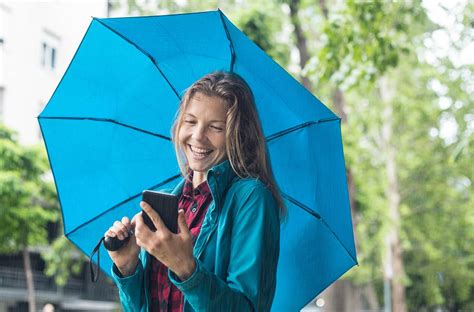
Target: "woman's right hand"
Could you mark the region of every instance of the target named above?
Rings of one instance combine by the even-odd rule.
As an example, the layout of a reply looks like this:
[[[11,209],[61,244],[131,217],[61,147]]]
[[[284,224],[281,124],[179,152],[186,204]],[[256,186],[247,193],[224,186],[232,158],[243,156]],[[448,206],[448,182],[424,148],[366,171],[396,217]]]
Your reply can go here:
[[[135,236],[133,234],[128,241],[117,251],[108,251],[109,254],[112,260],[117,267],[120,272],[124,277],[131,275],[135,272],[139,260],[138,256],[140,249],[136,242]],[[128,217],[123,217],[121,221],[115,221],[114,223],[104,235],[105,236],[113,237],[117,237],[122,240],[129,236],[133,229],[135,225],[133,221],[131,222]]]

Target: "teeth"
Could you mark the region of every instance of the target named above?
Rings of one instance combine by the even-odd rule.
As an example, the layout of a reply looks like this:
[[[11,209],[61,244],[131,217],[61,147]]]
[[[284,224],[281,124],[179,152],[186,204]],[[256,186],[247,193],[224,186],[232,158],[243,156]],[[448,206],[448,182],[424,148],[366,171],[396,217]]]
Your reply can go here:
[[[205,149],[193,146],[190,146],[192,151],[196,153],[202,154],[206,154],[212,151],[213,150],[207,149]]]

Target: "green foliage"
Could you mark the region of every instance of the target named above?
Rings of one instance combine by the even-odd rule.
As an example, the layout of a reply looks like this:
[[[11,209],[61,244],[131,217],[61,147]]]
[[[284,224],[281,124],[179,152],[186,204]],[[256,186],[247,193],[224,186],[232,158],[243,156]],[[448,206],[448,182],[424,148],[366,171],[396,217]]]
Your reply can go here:
[[[61,235],[53,242],[50,249],[42,253],[43,258],[47,264],[44,272],[47,276],[54,277],[55,282],[57,285],[64,286],[71,274],[79,274],[85,259],[85,257],[69,242],[65,236]]]
[[[283,42],[278,42],[278,39],[281,35],[284,19],[280,12],[278,7],[274,4],[263,1],[255,4],[249,8],[242,9],[233,14],[233,20],[239,28],[241,30],[263,50],[283,67],[287,66],[289,62],[289,47]]]
[[[14,133],[0,124],[0,221],[3,225],[0,229],[0,253],[16,253],[29,246],[39,246],[48,244],[47,224],[53,222],[59,222],[59,210],[54,186],[49,175],[49,165],[44,150],[36,147],[24,147],[19,144]],[[54,277],[57,285],[64,285],[71,273],[78,273],[84,260],[84,258],[63,235],[54,240],[50,248],[46,249],[42,255],[46,263],[45,275]]]
[[[454,74],[447,76],[446,71],[464,71],[465,68],[454,68],[446,63],[441,71],[428,64],[420,62],[416,55],[403,57],[396,68],[386,73],[398,92],[392,104],[394,112],[394,131],[396,135],[391,143],[397,148],[397,162],[401,201],[400,208],[403,257],[408,280],[406,292],[409,310],[434,309],[439,306],[451,310],[468,309],[474,304],[474,247],[470,242],[474,241],[474,204],[472,196],[472,184],[474,173],[472,166],[473,152],[467,144],[459,154],[459,143],[466,138],[472,140],[472,122],[469,126],[470,117],[474,112],[474,106],[465,88],[465,82]],[[351,168],[356,184],[358,257],[360,266],[347,275],[356,284],[370,283],[381,286],[382,276],[382,257],[385,229],[388,219],[384,189],[386,184],[383,154],[380,144],[381,112],[383,108],[376,90],[363,82],[346,93],[349,116],[348,122],[343,128],[346,159]],[[448,140],[440,135],[447,113],[458,123],[458,133]],[[459,104],[443,109],[440,104],[440,96],[431,86],[434,80],[444,82],[446,93],[442,95],[450,100],[441,100]],[[378,292],[382,301],[380,286]]]
[[[24,147],[18,144],[14,134],[0,124],[0,224],[0,253],[13,253],[18,252],[28,246],[43,245],[47,243],[47,232],[46,227],[47,223],[56,221],[58,217],[58,210],[54,199],[54,191],[51,183],[45,181],[43,176],[47,169],[47,163],[45,155],[42,151],[36,148]]]
[[[439,95],[434,90],[427,88],[434,79],[445,80],[445,75],[424,64],[419,64],[420,72],[412,77],[405,77],[399,82],[401,91],[397,103],[400,112],[399,121],[399,143],[403,153],[399,157],[403,201],[407,208],[404,214],[403,229],[406,235],[405,258],[407,265],[407,272],[411,280],[407,293],[412,306],[415,308],[443,306],[454,311],[474,299],[469,297],[474,289],[474,247],[468,243],[474,241],[473,202],[469,189],[474,177],[472,166],[461,157],[454,161],[450,160],[457,143],[448,144],[439,134],[440,123],[447,111],[439,106]],[[460,120],[465,115],[462,109],[447,109]],[[468,95],[458,89],[455,97],[461,98]],[[460,82],[453,79],[450,84],[454,91]],[[472,160],[472,151],[465,150],[464,155]],[[408,70],[413,64],[408,64],[403,70]],[[415,151],[412,146],[423,146]],[[419,101],[426,104],[420,108]]]
[[[330,15],[322,30],[322,37],[323,45],[311,60],[305,70],[317,81],[331,81],[343,89],[348,89],[357,84],[360,80],[364,80],[373,82],[389,69],[397,66],[399,59],[411,49],[407,34],[416,31],[415,27],[422,21],[426,19],[424,11],[421,7],[419,1],[412,2],[402,1],[398,2],[372,1],[365,2],[349,0],[341,10]]]
[[[439,58],[433,63],[426,63],[421,55],[429,49],[423,43],[438,27],[427,20],[424,11],[418,2],[360,2],[348,1],[343,8],[332,13],[327,23],[321,26],[323,36],[319,47],[306,69],[313,81],[317,81],[319,86],[335,86],[345,89],[346,109],[349,121],[343,126],[346,160],[350,167],[356,184],[358,257],[360,266],[348,274],[348,278],[359,284],[371,283],[378,286],[379,301],[382,302],[382,260],[385,231],[388,224],[384,151],[381,144],[382,112],[384,108],[376,83],[382,75],[389,79],[396,93],[392,103],[394,139],[390,144],[396,148],[397,173],[400,189],[401,240],[406,274],[407,300],[409,310],[435,309],[439,307],[452,310],[469,309],[474,306],[474,230],[474,203],[472,197],[472,185],[474,177],[472,144],[474,139],[474,104],[471,96],[473,88],[472,65],[456,65],[448,58]],[[450,45],[455,49],[462,49],[474,33],[467,27],[461,31],[462,36]],[[472,10],[458,9],[456,18],[468,26],[472,19]],[[454,125],[457,130],[454,135],[442,134],[448,123]]]

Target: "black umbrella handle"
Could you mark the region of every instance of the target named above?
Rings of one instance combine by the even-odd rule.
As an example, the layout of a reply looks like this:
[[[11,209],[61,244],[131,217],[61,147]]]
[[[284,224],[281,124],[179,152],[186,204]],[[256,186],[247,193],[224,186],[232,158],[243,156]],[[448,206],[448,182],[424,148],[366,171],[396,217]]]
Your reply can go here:
[[[132,233],[129,232],[129,236],[128,236],[123,240],[121,240],[117,237],[112,237],[106,236],[101,238],[96,246],[93,251],[90,257],[89,262],[91,274],[91,281],[95,283],[98,280],[100,272],[100,246],[102,242],[104,243],[104,247],[110,251],[116,251],[120,249],[129,239],[132,234]],[[98,267],[97,274],[94,273],[94,271],[92,259],[95,253],[97,253],[97,265]]]
[[[112,237],[106,236],[104,239],[104,246],[107,250],[112,251],[116,251],[120,249],[130,238],[130,235],[125,238],[126,239],[121,240],[116,236],[117,237]]]

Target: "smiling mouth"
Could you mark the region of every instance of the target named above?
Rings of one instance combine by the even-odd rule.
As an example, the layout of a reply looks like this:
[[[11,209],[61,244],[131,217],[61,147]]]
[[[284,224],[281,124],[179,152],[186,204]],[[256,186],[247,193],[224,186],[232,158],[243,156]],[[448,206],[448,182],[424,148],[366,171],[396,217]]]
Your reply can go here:
[[[188,146],[193,155],[197,158],[201,159],[209,155],[214,150],[210,149],[206,149],[193,146],[188,144]]]

